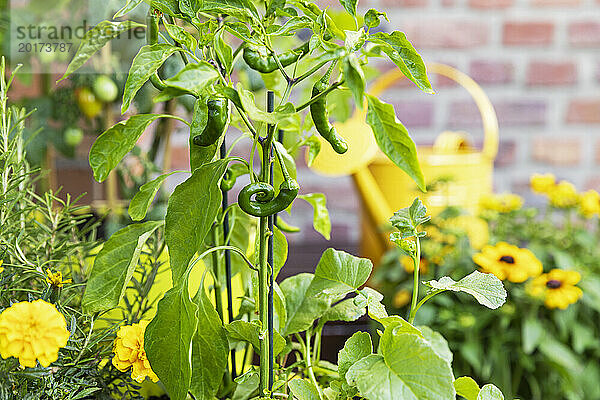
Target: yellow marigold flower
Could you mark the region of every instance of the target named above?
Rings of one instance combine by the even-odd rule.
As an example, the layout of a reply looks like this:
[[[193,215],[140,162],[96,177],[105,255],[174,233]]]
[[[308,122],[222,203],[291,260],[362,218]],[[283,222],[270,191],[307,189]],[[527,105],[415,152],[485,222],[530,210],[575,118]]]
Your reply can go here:
[[[575,271],[557,269],[553,269],[548,273],[541,275],[532,281],[528,289],[529,293],[535,297],[539,297],[544,298],[544,303],[547,308],[554,309],[554,308],[565,309],[571,304],[576,303],[583,294],[581,289],[575,286],[581,280],[581,275]]]
[[[502,194],[490,194],[481,196],[480,201],[480,206],[484,209],[496,211],[501,213],[505,213],[517,210],[521,208],[523,204],[523,199],[519,196],[515,194],[509,193]]]
[[[546,194],[550,192],[550,190],[554,187],[555,183],[555,176],[549,173],[547,174],[535,174],[531,176],[530,180],[530,184],[532,191],[542,194]]]
[[[394,295],[392,303],[395,308],[401,308],[406,305],[411,301],[411,294],[409,291],[402,289],[404,290],[400,290]]]
[[[400,261],[406,272],[410,273],[414,272],[414,263],[412,258],[408,256],[403,256]],[[419,265],[419,271],[422,273],[426,274],[428,271],[428,263],[426,259],[421,258]]]
[[[114,342],[113,351],[115,354],[112,360],[113,365],[120,371],[125,372],[132,367],[131,378],[140,383],[148,376],[154,382],[160,380],[152,370],[144,349],[144,333],[149,321],[140,321],[139,323],[131,325],[121,326],[117,333],[117,337]]]
[[[561,208],[567,208],[575,206],[579,203],[579,195],[576,190],[575,186],[569,182],[565,181],[561,181],[551,189],[548,194],[551,205]]]
[[[590,218],[596,215],[600,214],[600,194],[594,190],[590,190],[580,195],[580,211],[583,216],[587,218]]]
[[[542,272],[543,268],[541,263],[530,250],[512,245],[505,242],[500,242],[494,246],[488,245],[483,247],[480,253],[473,255],[474,262],[481,267],[482,272],[488,273],[492,273],[501,280],[507,279],[512,282],[523,282],[530,277],[538,277]]]
[[[36,359],[42,366],[47,367],[58,358],[58,350],[66,345],[70,334],[66,327],[66,321],[63,315],[58,311],[54,305],[41,300],[36,300],[32,302],[19,302],[4,310],[0,315],[0,354],[2,358],[17,357],[22,367],[36,367]]]
[[[60,288],[62,288],[65,283],[71,283],[73,279],[64,279],[63,281],[62,274],[59,270],[58,272],[52,273],[50,269],[46,269],[46,281],[49,285],[54,286]]]

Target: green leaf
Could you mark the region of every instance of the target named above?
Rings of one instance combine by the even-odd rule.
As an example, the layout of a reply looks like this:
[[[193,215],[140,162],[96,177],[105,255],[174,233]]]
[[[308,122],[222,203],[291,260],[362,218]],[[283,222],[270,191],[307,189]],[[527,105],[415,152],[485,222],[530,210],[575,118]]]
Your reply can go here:
[[[309,381],[304,379],[295,379],[290,381],[288,385],[295,399],[302,400],[320,400],[320,396],[318,391],[316,387]]]
[[[274,278],[276,279],[280,270],[284,266],[288,256],[288,246],[287,239],[280,229],[274,226],[273,239],[273,254],[274,274]],[[254,252],[254,264],[257,265],[259,264],[258,257],[259,256],[258,252]],[[255,249],[259,249],[259,235],[256,235],[255,240]]]
[[[481,389],[478,395],[476,400],[504,400],[504,397],[502,393],[497,387],[492,384],[485,384]]]
[[[387,311],[385,307],[381,302],[385,296],[373,289],[369,287],[364,287],[361,291],[361,297],[366,298],[365,304],[367,308],[369,317],[370,317],[376,320],[389,317]],[[360,301],[358,296],[355,301]]]
[[[397,119],[392,105],[385,103],[370,95],[367,95],[368,103],[367,122],[371,127],[378,145],[380,148],[388,157],[392,161],[409,175],[417,184],[420,189],[425,191],[425,181],[419,163],[417,156],[416,147],[409,135],[407,130]]]
[[[358,0],[340,0],[340,4],[343,6],[346,11],[356,19],[357,10],[358,4]]]
[[[227,44],[223,38],[223,30],[216,33],[213,42],[214,48],[217,54],[218,58],[221,62],[228,76],[232,69],[233,59],[233,51],[231,47]]]
[[[167,212],[165,220],[165,237],[169,252],[170,262],[174,284],[181,281],[193,255],[199,249],[212,226],[215,218],[221,206],[222,196],[219,184],[229,161],[225,159],[215,161],[197,168],[187,180],[176,187],[168,202]]]
[[[152,369],[160,379],[171,399],[176,400],[185,400],[190,386],[192,374],[191,357],[191,347],[197,324],[197,305],[190,299],[188,291],[187,284],[181,284],[170,289],[158,303],[156,315],[145,330],[144,346]]]
[[[434,93],[430,83],[427,77],[426,68],[424,63],[421,57],[406,37],[404,33],[396,31],[391,33],[382,32],[378,32],[372,35],[370,40],[374,43],[382,45],[382,49],[395,64],[399,67],[403,74],[416,84],[422,90],[427,93]]]
[[[162,43],[143,46],[133,60],[124,89],[123,102],[121,109],[121,113],[125,113],[129,107],[131,102],[139,90],[144,84],[161,66],[166,60],[170,56],[179,49],[171,44]]]
[[[236,384],[237,384],[233,395],[231,400],[247,400],[252,397],[253,393],[258,390],[260,379],[259,373],[253,370],[249,370],[249,371],[240,376],[235,379]]]
[[[366,282],[372,270],[372,264],[370,260],[357,257],[344,252],[329,248],[324,252],[317,266],[314,276],[310,274],[302,274],[284,280],[281,284],[281,288],[286,298],[287,316],[286,328],[283,334],[287,335],[303,331],[310,327],[314,320],[322,316],[334,302],[341,300],[349,293],[356,290]]]
[[[415,198],[411,206],[398,210],[389,220],[391,225],[400,231],[400,232],[395,232],[390,235],[390,240],[397,244],[407,255],[413,255],[416,248],[413,241],[406,242],[406,247],[403,246],[404,239],[408,237],[414,236],[418,226],[419,226],[430,220],[431,217],[427,215],[427,210],[419,198]]]
[[[83,308],[90,313],[103,312],[115,308],[122,298],[137,265],[143,245],[152,233],[159,227],[163,225],[163,221],[150,221],[140,224],[133,224],[125,227],[113,234],[105,243],[95,259],[82,301]]]
[[[280,26],[277,30],[269,34],[274,37],[278,37],[295,34],[298,30],[308,28],[311,26],[311,19],[306,16],[294,16],[286,21],[284,25]]]
[[[524,354],[529,354],[533,353],[542,339],[545,333],[544,327],[542,325],[537,319],[537,315],[530,315],[523,321],[522,330],[522,345]]]
[[[345,47],[349,52],[353,52],[357,51],[362,48],[365,42],[367,36],[363,29],[359,29],[358,31],[352,31],[346,30],[345,33],[346,38],[345,41]]]
[[[208,63],[202,60],[200,63],[194,64],[191,63],[187,65],[174,76],[164,81],[165,85],[169,87],[189,92],[197,96],[199,96],[211,84],[218,79],[219,75],[217,71]]]
[[[143,0],[128,0],[125,6],[124,6],[118,11],[114,14],[113,19],[116,19],[123,16],[128,13],[134,10]]]
[[[128,210],[129,215],[133,221],[140,221],[144,219],[148,209],[161,186],[168,177],[180,171],[173,171],[159,176],[153,180],[142,185],[131,201]]]
[[[340,377],[344,378],[347,372],[353,364],[372,353],[373,349],[371,337],[367,332],[355,332],[345,343],[343,348],[338,352],[338,372]]]
[[[424,283],[435,290],[449,290],[457,292],[462,292],[472,295],[481,304],[491,309],[496,309],[505,303],[507,295],[502,283],[497,277],[490,273],[482,273],[478,271],[474,271],[457,282],[448,277],[443,277],[437,281],[433,280]]]
[[[354,98],[356,106],[362,109],[365,89],[365,76],[357,56],[353,53],[352,53],[345,57],[342,63],[343,71],[346,85],[348,86]]]
[[[538,347],[539,351],[547,358],[546,362],[552,362],[564,368],[569,374],[576,375],[582,372],[583,368],[581,361],[579,359],[567,345],[554,339],[549,335],[545,335]]]
[[[186,47],[191,51],[195,51],[198,45],[196,38],[185,29],[177,25],[167,23],[163,23],[170,37],[175,41]]]
[[[365,307],[357,306],[354,301],[354,299],[346,299],[336,304],[327,310],[321,317],[319,321],[319,324],[323,325],[328,322],[333,321],[343,321],[350,322],[355,321],[359,318],[364,315],[366,311]]]
[[[394,315],[386,317],[381,318],[370,315],[374,320],[382,324],[385,329],[394,329],[397,333],[402,332],[412,334],[424,338],[422,332],[398,315]]]
[[[216,310],[201,285],[196,296],[195,301],[198,307],[198,328],[192,340],[192,378],[189,391],[198,399],[213,399],[216,395],[228,365],[229,345],[226,331]]]
[[[59,82],[65,79],[82,66],[93,55],[109,41],[113,39],[129,29],[140,27],[144,27],[144,25],[131,21],[116,22],[108,21],[102,21],[85,34],[74,57],[68,66],[66,71],[63,76],[59,79]]]
[[[321,148],[321,142],[314,136],[312,136],[305,140],[305,144],[308,148],[307,166],[310,167],[320,152]]]
[[[262,335],[260,321],[256,320],[251,322],[237,320],[225,326],[228,337],[233,341],[244,341],[250,343],[258,354],[260,351],[260,338]],[[274,356],[278,355],[285,347],[286,343],[285,339],[276,331],[274,331],[274,341],[273,345],[274,349]],[[264,333],[266,335],[266,328]]]
[[[222,139],[208,146],[199,146],[193,143],[193,138],[196,136],[201,134],[207,125],[208,117],[208,107],[206,101],[203,99],[197,99],[194,106],[190,128],[189,142],[190,154],[190,165],[192,171],[213,160],[221,144]]]
[[[308,202],[313,208],[313,225],[314,229],[322,235],[325,239],[330,240],[331,224],[328,211],[326,205],[326,198],[324,194],[320,193],[311,193],[313,194],[300,195],[298,197]]]
[[[463,376],[456,379],[453,384],[458,395],[463,397],[467,400],[477,400],[480,389],[477,383],[472,378],[467,376]]]
[[[270,124],[275,125],[281,120],[290,116],[290,115],[295,113],[295,107],[290,103],[285,104],[282,108],[275,108],[275,112],[269,113],[258,108],[255,103],[254,94],[251,92],[244,89],[241,84],[238,84],[237,91],[240,101],[244,109],[252,120],[263,122]]]
[[[90,149],[89,158],[90,165],[94,173],[94,178],[99,182],[104,181],[108,176],[111,170],[114,169],[124,156],[133,149],[136,143],[147,127],[155,120],[162,117],[172,117],[168,115],[152,114],[139,114],[131,117],[127,120],[119,122],[101,134],[96,140]]]
[[[208,12],[214,15],[219,14],[226,14],[237,18],[245,22],[249,18],[254,18],[259,19],[260,17],[256,8],[251,0],[199,0],[200,11]]]
[[[390,22],[385,12],[380,12],[374,9],[369,9],[366,13],[364,18],[365,24],[366,26],[370,28],[374,28],[380,25],[380,17],[384,17],[386,21]]]
[[[286,0],[269,0],[267,8],[266,13],[267,16],[273,14],[278,10],[280,10],[284,9],[286,4]]]
[[[426,326],[419,326],[415,328],[420,330],[424,338],[429,344],[435,353],[451,365],[453,359],[453,355],[449,347],[447,342],[443,336],[439,333]]]

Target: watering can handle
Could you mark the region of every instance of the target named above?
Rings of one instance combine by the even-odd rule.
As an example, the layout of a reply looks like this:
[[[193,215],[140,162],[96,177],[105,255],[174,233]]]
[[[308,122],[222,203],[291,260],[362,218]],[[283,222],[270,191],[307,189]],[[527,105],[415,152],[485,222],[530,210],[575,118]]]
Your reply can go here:
[[[483,123],[484,133],[485,138],[482,152],[484,156],[491,160],[495,159],[498,151],[498,123],[495,111],[489,99],[481,87],[471,78],[467,75],[448,65],[436,63],[432,63],[427,65],[428,72],[432,72],[446,77],[456,82],[466,89],[473,98],[480,112]],[[378,96],[391,86],[395,82],[404,78],[404,75],[399,69],[395,68],[383,75],[372,84],[369,93],[374,96]]]

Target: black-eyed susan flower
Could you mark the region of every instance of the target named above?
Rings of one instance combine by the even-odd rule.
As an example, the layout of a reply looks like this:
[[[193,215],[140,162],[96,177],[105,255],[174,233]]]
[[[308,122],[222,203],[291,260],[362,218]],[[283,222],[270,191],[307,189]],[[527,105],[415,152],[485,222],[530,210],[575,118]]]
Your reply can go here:
[[[556,185],[551,188],[548,193],[549,200],[551,205],[555,207],[562,208],[569,208],[575,206],[579,203],[579,195],[575,187],[572,183],[565,181],[561,181]]]
[[[549,174],[535,174],[531,176],[530,181],[530,186],[533,192],[543,194],[548,194],[553,187],[554,187],[556,178],[553,174],[547,173]]]
[[[37,360],[42,366],[47,367],[58,358],[58,350],[66,345],[69,337],[69,332],[66,328],[66,321],[63,315],[58,311],[54,305],[41,300],[36,300],[32,302],[19,302],[4,310],[0,315],[0,354],[2,358],[17,357],[21,366],[35,368]]]
[[[153,382],[157,382],[159,378],[152,370],[144,349],[144,336],[145,330],[149,322],[147,321],[140,321],[139,323],[120,327],[117,333],[117,337],[114,342],[113,351],[115,354],[112,360],[113,365],[120,371],[125,372],[131,368],[131,378],[140,383],[148,376]]]
[[[541,263],[530,250],[512,245],[505,242],[500,242],[494,246],[488,245],[483,247],[480,253],[473,255],[473,261],[481,267],[482,272],[493,274],[501,280],[507,280],[518,283],[526,281],[529,277],[538,277],[542,272],[543,268]]]
[[[583,294],[581,289],[575,286],[580,280],[581,276],[578,272],[569,270],[553,269],[549,273],[543,274],[532,281],[528,289],[529,293],[535,297],[539,297],[544,299],[544,303],[547,308],[554,309],[554,308],[565,309],[571,304],[576,303]]]
[[[600,194],[594,190],[590,190],[581,194],[579,208],[580,212],[583,216],[587,218],[591,218],[595,215],[600,214]]]
[[[59,271],[52,273],[50,269],[46,269],[46,282],[50,285],[58,288],[62,288],[65,283],[70,283],[73,281],[70,279],[64,279],[63,281],[62,273]]]
[[[502,213],[506,213],[517,210],[521,208],[523,204],[523,199],[519,196],[515,194],[509,193],[504,193],[502,194],[488,194],[481,196],[480,201],[480,207],[485,210],[489,210],[496,211]]]

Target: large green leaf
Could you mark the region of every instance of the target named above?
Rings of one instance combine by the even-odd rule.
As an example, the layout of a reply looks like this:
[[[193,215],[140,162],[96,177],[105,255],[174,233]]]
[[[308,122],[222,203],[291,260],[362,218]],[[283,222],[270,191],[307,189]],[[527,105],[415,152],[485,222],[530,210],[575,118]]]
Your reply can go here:
[[[476,400],[504,400],[504,397],[501,391],[497,387],[492,384],[485,384],[481,389],[478,395]]]
[[[127,0],[127,3],[118,11],[114,14],[113,19],[116,19],[123,16],[128,13],[134,10],[137,6],[143,2],[143,0]]]
[[[256,106],[254,95],[253,93],[243,88],[239,83],[236,90],[244,110],[248,113],[248,115],[252,120],[275,125],[284,119],[295,113],[295,107],[290,102],[281,107],[277,107],[273,113],[269,113],[260,109]]]
[[[366,313],[366,307],[356,306],[354,299],[346,299],[336,304],[327,310],[321,317],[319,321],[319,324],[323,325],[328,322],[333,321],[342,321],[351,322],[356,320],[362,316]]]
[[[92,313],[107,311],[118,305],[135,270],[143,245],[150,235],[159,227],[163,225],[163,221],[150,221],[140,224],[133,224],[125,227],[115,233],[107,240],[95,259],[82,301],[82,305],[87,312]]]
[[[372,264],[370,260],[357,257],[344,252],[329,248],[324,252],[317,266],[314,276],[307,274],[302,274],[284,280],[281,284],[281,288],[286,298],[287,316],[285,335],[303,331],[310,327],[314,321],[325,313],[333,302],[341,300],[349,293],[355,290],[366,282],[372,270]],[[308,283],[311,276],[312,280]]]
[[[295,379],[290,381],[288,385],[295,399],[300,400],[320,400],[321,398],[317,389],[310,381],[303,379]]]
[[[187,284],[181,284],[170,289],[158,303],[157,313],[146,329],[144,346],[153,371],[155,372],[166,389],[171,399],[176,400],[186,400],[192,375],[191,356],[191,350],[192,340],[196,331],[197,323],[197,305],[190,299],[188,291]]]
[[[345,343],[344,347],[338,352],[338,371],[340,378],[344,378],[347,372],[353,364],[372,353],[373,349],[371,337],[367,332],[355,332]]]
[[[218,314],[201,285],[196,296],[195,301],[198,307],[198,323],[196,332],[192,340],[192,375],[190,391],[197,399],[213,399],[216,395],[228,365],[229,346],[226,331]]]
[[[422,90],[427,93],[434,93],[430,83],[427,77],[425,65],[421,57],[402,32],[395,31],[390,34],[385,32],[377,32],[371,36],[371,42],[382,45],[382,49],[395,64],[399,67],[403,74],[416,84]]]
[[[59,81],[64,80],[83,65],[86,61],[109,41],[120,35],[122,33],[132,28],[143,27],[144,25],[131,21],[114,22],[112,21],[102,21],[85,34],[74,57],[68,66],[66,71]],[[136,0],[131,0],[132,3]]]
[[[124,88],[123,103],[120,111],[123,113],[128,109],[131,102],[138,91],[144,84],[162,65],[166,60],[170,56],[179,49],[171,44],[162,43],[143,46],[135,57],[130,68],[127,80]]]
[[[324,194],[320,193],[313,193],[304,195],[297,196],[300,198],[308,202],[313,208],[313,225],[314,229],[322,235],[325,239],[329,240],[331,231],[331,224],[328,211],[326,205],[326,198]]]
[[[380,148],[388,157],[392,161],[409,175],[417,184],[421,190],[425,191],[425,181],[419,163],[417,156],[416,147],[407,130],[396,117],[394,109],[392,105],[385,103],[373,96],[367,95],[368,102],[367,123],[371,126],[377,143]]]
[[[418,326],[417,329],[420,330],[423,336],[435,353],[451,365],[453,359],[453,355],[445,338],[439,333],[426,326]]]
[[[465,398],[467,400],[477,400],[478,395],[480,391],[480,387],[472,377],[464,376],[456,379],[453,384],[458,395]]]
[[[359,0],[339,0],[341,5],[343,6],[346,11],[356,19],[356,16],[358,4]]]
[[[345,83],[349,88],[354,98],[356,106],[359,108],[363,108],[363,102],[366,83],[364,73],[357,57],[353,52],[343,59],[342,65],[345,81]]]
[[[195,51],[198,45],[196,38],[184,28],[173,24],[165,23],[164,25],[170,37],[177,42],[187,47],[190,51]]]
[[[136,143],[145,130],[152,122],[161,117],[170,117],[169,115],[151,114],[139,114],[131,117],[127,120],[119,122],[101,134],[96,140],[90,149],[89,158],[90,165],[94,173],[94,178],[100,182],[104,181],[110,173],[127,153],[133,149]]]
[[[481,304],[494,310],[506,302],[507,293],[502,283],[497,277],[490,273],[482,273],[478,271],[474,271],[457,282],[451,278],[446,276],[441,278],[437,281],[433,280],[424,283],[435,290],[449,290],[457,292],[463,292],[471,295]]]
[[[161,186],[166,179],[173,174],[180,171],[173,171],[173,172],[161,175],[153,180],[142,185],[131,201],[128,210],[128,212],[132,220],[137,221],[143,220],[145,217],[148,209]]]
[[[227,166],[229,160],[218,160],[196,169],[186,181],[177,186],[169,199],[165,221],[165,235],[170,257],[170,261],[174,284],[181,281],[192,257],[202,244],[213,223],[221,204],[222,194],[219,184]]]
[[[257,320],[250,322],[239,320],[226,325],[225,327],[229,338],[233,341],[244,341],[251,344],[256,352],[260,352],[260,338],[262,335],[260,321]],[[274,351],[274,355],[278,355],[284,348],[286,344],[285,339],[276,331],[274,331],[274,341],[273,345]]]
[[[219,75],[218,73],[208,62],[203,61],[201,62],[187,65],[174,76],[164,81],[165,85],[169,87],[193,93],[198,96],[211,84],[218,79]]]

